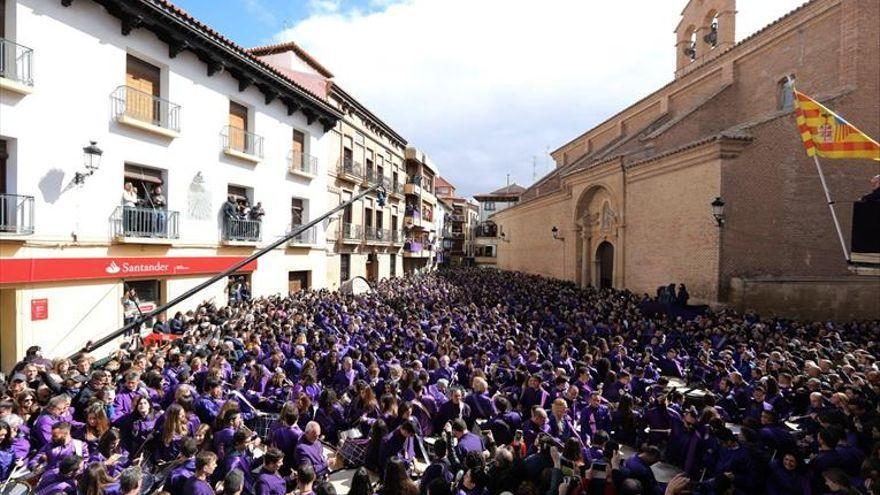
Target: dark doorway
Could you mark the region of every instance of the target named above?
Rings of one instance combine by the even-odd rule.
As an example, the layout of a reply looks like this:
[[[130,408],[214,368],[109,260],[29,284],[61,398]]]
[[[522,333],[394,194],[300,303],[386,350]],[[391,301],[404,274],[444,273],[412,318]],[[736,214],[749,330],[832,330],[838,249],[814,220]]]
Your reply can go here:
[[[600,288],[611,288],[613,285],[613,274],[614,248],[612,244],[608,242],[603,242],[597,247],[596,258],[598,265],[598,279]]]
[[[369,282],[374,282],[378,281],[379,266],[378,258],[376,253],[369,253],[366,262],[366,277]]]

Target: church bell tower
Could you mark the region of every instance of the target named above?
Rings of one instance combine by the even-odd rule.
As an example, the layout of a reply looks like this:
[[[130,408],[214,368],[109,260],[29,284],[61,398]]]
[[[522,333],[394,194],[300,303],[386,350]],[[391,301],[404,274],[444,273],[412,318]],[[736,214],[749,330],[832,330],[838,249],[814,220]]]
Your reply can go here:
[[[693,68],[715,57],[733,46],[735,42],[735,30],[736,0],[689,0],[681,14],[681,20],[675,30],[676,38],[676,78],[688,72]]]

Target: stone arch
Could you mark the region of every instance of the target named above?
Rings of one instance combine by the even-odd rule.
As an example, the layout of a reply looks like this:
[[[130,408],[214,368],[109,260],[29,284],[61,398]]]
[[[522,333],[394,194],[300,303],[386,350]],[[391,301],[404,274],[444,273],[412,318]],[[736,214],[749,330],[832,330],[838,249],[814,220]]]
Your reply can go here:
[[[604,184],[593,184],[586,188],[579,196],[574,209],[572,223],[575,227],[575,252],[577,253],[575,267],[575,281],[582,287],[599,284],[598,272],[599,268],[596,254],[598,245],[603,242],[610,242],[616,249],[619,245],[618,238],[618,232],[621,222],[622,202],[614,189]],[[615,279],[619,283],[621,270],[614,269]],[[618,261],[616,256],[614,262],[617,266]]]

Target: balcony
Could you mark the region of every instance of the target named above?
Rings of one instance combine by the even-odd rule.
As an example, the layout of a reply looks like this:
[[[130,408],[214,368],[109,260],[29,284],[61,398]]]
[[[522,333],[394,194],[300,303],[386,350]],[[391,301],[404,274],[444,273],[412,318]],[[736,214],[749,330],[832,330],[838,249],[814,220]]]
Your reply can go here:
[[[292,150],[289,156],[289,169],[290,173],[310,179],[315,178],[318,173],[318,161],[317,157],[298,151]]]
[[[232,218],[228,218],[224,220],[223,237],[223,244],[228,245],[256,245],[261,239],[261,221],[255,220]]]
[[[392,235],[390,230],[386,229],[371,227],[367,227],[365,230],[365,240],[369,243],[388,243],[392,242]]]
[[[383,179],[383,177],[379,176],[374,169],[369,168],[365,169],[364,182],[369,185],[379,184]]]
[[[295,247],[312,246],[317,244],[317,228],[314,226],[309,228],[297,235],[291,238],[288,242],[288,247]],[[291,224],[291,232],[301,227],[301,224]]]
[[[391,233],[391,240],[393,244],[403,244],[404,242],[404,232],[401,230],[392,230]]]
[[[480,238],[494,238],[498,236],[498,230],[497,226],[493,223],[485,223],[477,226],[474,230],[475,237]]]
[[[407,240],[404,244],[404,250],[403,255],[407,258],[430,258],[433,254],[430,248],[432,246],[421,243],[423,242],[412,240]]]
[[[128,243],[159,244],[170,244],[171,240],[179,238],[178,225],[179,212],[167,210],[141,207],[132,207],[118,206],[111,218],[112,233],[117,242]]]
[[[174,138],[179,136],[180,129],[179,125],[181,107],[169,101],[127,86],[120,86],[111,94],[112,112],[114,117],[119,123],[169,138]]]
[[[454,214],[450,216],[450,218],[451,222],[455,222],[460,223],[465,222],[465,218],[464,215],[458,215]]]
[[[25,95],[33,92],[33,83],[32,66],[33,50],[6,39],[0,37],[0,88]]]
[[[254,163],[261,161],[263,157],[263,137],[240,128],[227,125],[223,127],[221,134],[222,148],[225,155]]]
[[[387,180],[386,184],[386,188],[390,194],[401,196],[405,195],[404,190],[404,185],[399,182],[392,182],[391,180]]]
[[[404,185],[404,193],[407,195],[414,195],[419,196],[422,194],[421,181],[421,177],[416,176],[408,179]]]
[[[360,243],[363,237],[363,233],[360,225],[349,223],[343,223],[341,227],[340,240],[344,243]]]
[[[346,179],[353,182],[360,182],[363,176],[363,169],[361,164],[350,159],[343,159],[340,163],[337,170],[337,175],[339,178]]]
[[[33,196],[10,194],[0,194],[0,237],[23,236],[34,234],[34,200]]]

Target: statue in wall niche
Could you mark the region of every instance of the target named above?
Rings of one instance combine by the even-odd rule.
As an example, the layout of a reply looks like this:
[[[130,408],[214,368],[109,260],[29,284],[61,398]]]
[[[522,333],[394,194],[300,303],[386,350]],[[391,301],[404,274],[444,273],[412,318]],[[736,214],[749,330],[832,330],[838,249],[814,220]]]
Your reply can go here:
[[[187,198],[187,211],[189,219],[198,220],[209,220],[211,217],[211,194],[200,171],[194,177],[188,189]]]
[[[610,203],[606,202],[603,206],[601,217],[601,230],[606,231],[610,230],[616,222],[616,214],[610,206]]]

